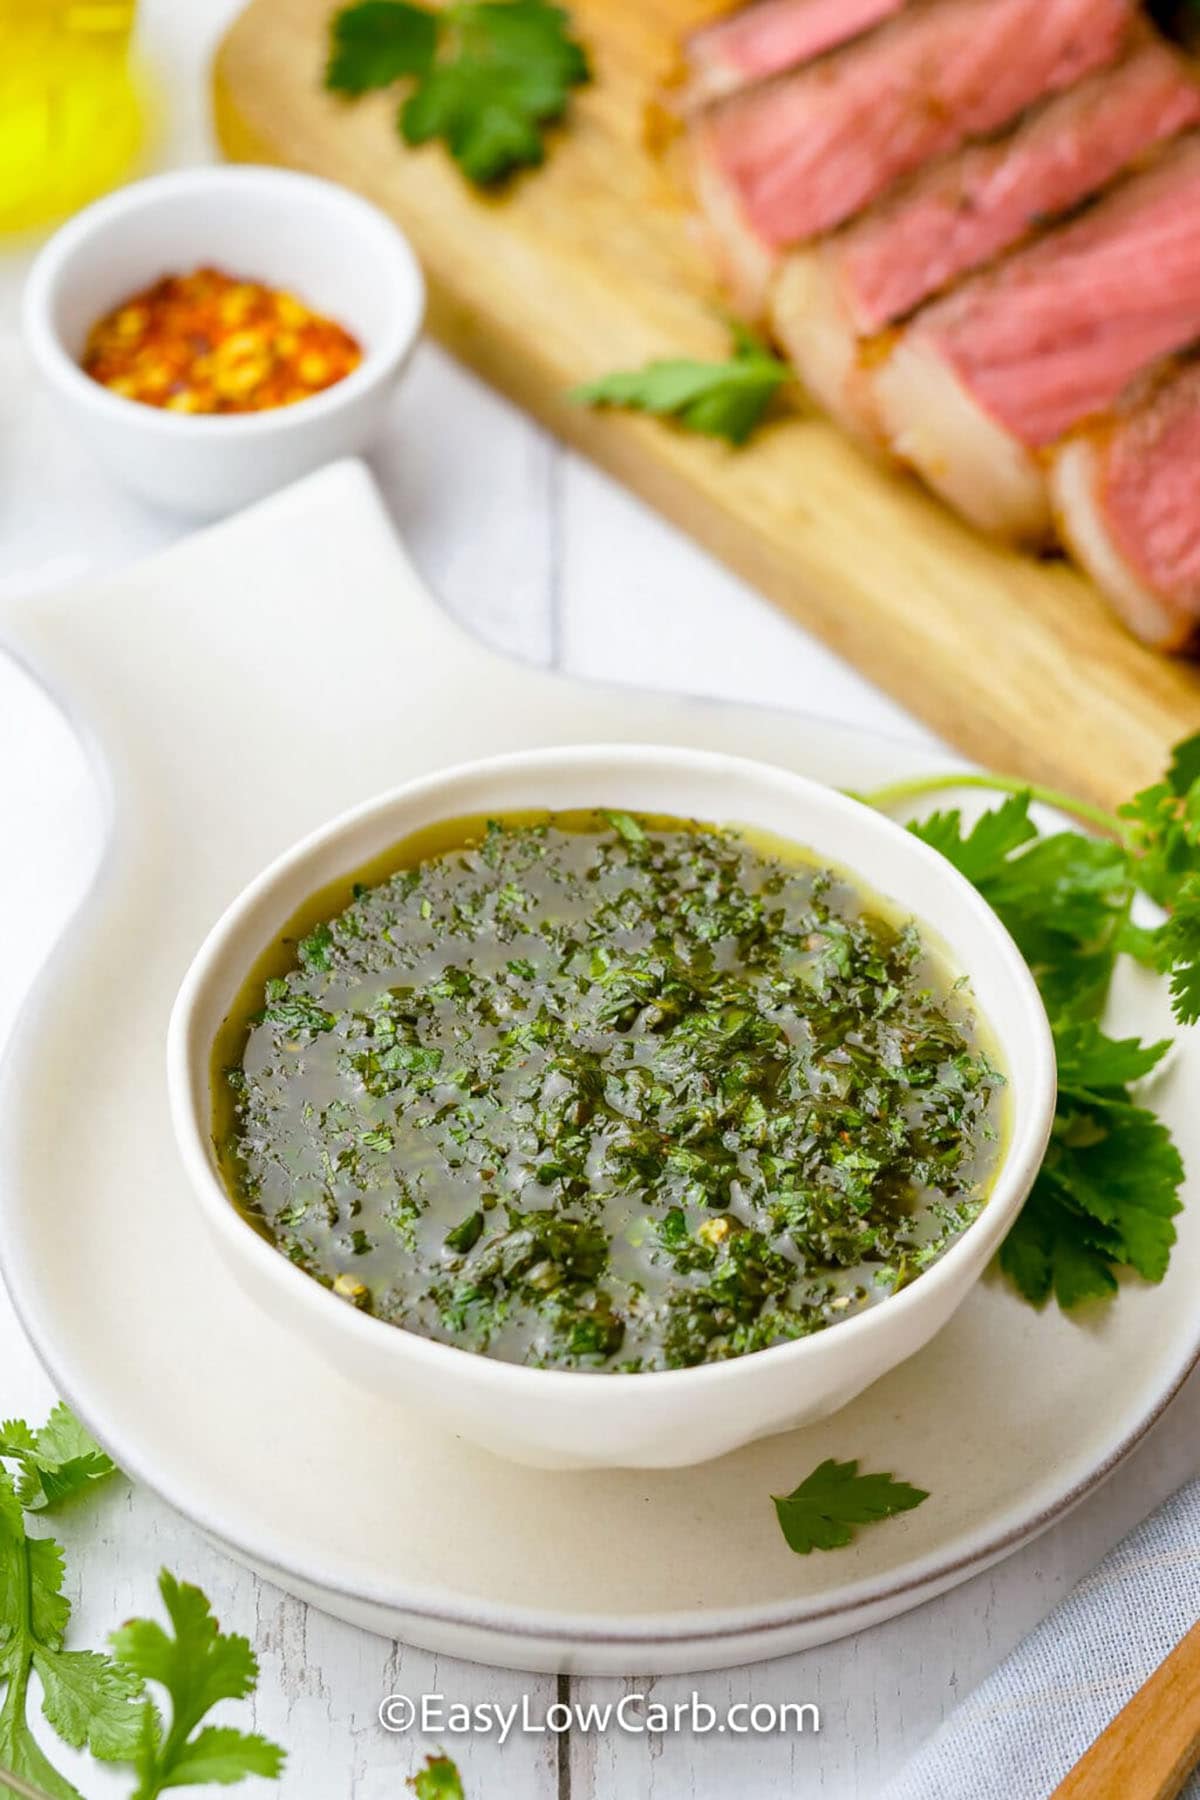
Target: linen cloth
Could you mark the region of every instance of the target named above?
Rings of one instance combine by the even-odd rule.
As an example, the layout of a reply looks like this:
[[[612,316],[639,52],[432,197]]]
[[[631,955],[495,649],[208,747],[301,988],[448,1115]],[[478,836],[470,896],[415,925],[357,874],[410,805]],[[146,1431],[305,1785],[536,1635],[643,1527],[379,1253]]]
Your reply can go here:
[[[949,1717],[932,1738],[880,1795],[878,1800],[1045,1800],[1091,1743],[1200,1617],[1200,1482],[1189,1484],[1120,1543]],[[1200,1800],[1200,1776],[1194,1775],[1183,1790],[1184,1800]]]

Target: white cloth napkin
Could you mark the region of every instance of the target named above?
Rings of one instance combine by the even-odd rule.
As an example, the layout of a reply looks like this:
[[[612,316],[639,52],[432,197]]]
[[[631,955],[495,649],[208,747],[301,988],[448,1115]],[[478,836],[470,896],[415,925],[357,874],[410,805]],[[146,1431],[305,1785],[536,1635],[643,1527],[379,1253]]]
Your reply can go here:
[[[1117,1546],[953,1713],[924,1748],[885,1789],[879,1800],[1045,1800],[1091,1743],[1200,1617],[1200,1481],[1191,1483]],[[1200,1800],[1200,1777],[1194,1776],[1183,1791],[1184,1800]]]

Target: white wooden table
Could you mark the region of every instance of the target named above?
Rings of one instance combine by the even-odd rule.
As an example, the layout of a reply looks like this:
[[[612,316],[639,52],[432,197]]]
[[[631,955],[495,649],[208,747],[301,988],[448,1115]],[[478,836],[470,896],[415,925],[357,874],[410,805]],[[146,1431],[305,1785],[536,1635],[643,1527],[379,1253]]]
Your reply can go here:
[[[98,1643],[118,1620],[153,1606],[155,1573],[162,1563],[206,1588],[225,1624],[249,1633],[264,1665],[255,1721],[292,1751],[284,1796],[393,1800],[434,1740],[385,1734],[375,1715],[384,1694],[438,1692],[453,1700],[531,1698],[536,1712],[564,1697],[585,1702],[636,1690],[670,1702],[695,1690],[719,1708],[731,1699],[812,1700],[821,1708],[820,1735],[761,1737],[532,1736],[507,1742],[441,1737],[463,1772],[469,1800],[727,1800],[730,1795],[874,1797],[883,1779],[1092,1562],[1159,1497],[1191,1473],[1195,1457],[1178,1417],[1167,1419],[1115,1478],[1058,1528],[993,1571],[889,1626],[786,1661],[696,1678],[620,1683],[517,1675],[449,1661],[372,1638],[310,1610],[232,1564],[148,1493],[115,1482],[102,1501],[63,1523],[73,1593],[83,1572],[74,1643]],[[925,735],[902,711],[597,472],[560,447],[433,348],[421,350],[374,465],[401,530],[437,596],[469,628],[510,653],[577,674],[791,706],[909,735]],[[184,527],[124,497],[58,423],[26,367],[15,328],[26,254],[0,254],[0,594],[118,566],[176,538]],[[8,1034],[22,993],[76,900],[100,823],[88,775],[67,728],[27,679],[0,657],[0,1042]],[[207,49],[238,0],[143,0],[147,37],[172,105],[161,161],[194,161],[206,155],[202,69]],[[54,1398],[0,1289],[0,1416],[42,1417]],[[128,1781],[78,1761],[76,1778],[89,1800],[128,1794]]]

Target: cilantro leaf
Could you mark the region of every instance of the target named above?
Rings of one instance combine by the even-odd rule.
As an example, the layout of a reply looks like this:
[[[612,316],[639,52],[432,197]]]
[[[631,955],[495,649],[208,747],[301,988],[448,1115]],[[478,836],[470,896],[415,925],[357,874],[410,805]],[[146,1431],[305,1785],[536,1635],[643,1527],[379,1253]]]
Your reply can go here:
[[[798,1554],[809,1554],[813,1549],[830,1550],[848,1545],[854,1539],[856,1527],[914,1509],[929,1496],[926,1491],[895,1480],[890,1473],[859,1475],[857,1460],[842,1462],[827,1458],[788,1496],[772,1496],[782,1532],[790,1548]]]
[[[1117,1284],[1110,1257],[1080,1233],[1078,1216],[1052,1192],[1036,1186],[1000,1250],[999,1265],[1026,1301],[1040,1307],[1052,1294],[1065,1311],[1090,1299],[1106,1299],[1116,1292]]]
[[[973,884],[998,875],[1007,856],[1036,836],[1036,828],[1029,818],[1030,794],[1026,791],[1008,797],[1002,804],[983,813],[968,832],[964,832],[961,812],[957,810],[935,813],[909,826],[910,832],[938,850]]]
[[[284,1751],[264,1738],[225,1727],[196,1730],[204,1716],[220,1701],[246,1698],[256,1685],[259,1666],[246,1637],[221,1633],[204,1593],[163,1570],[158,1583],[174,1635],[152,1619],[132,1619],[110,1636],[118,1661],[142,1680],[152,1680],[165,1688],[171,1704],[170,1728],[165,1730],[156,1708],[147,1701],[143,1711],[141,1736],[132,1757],[140,1780],[134,1800],[154,1800],[167,1787],[217,1781],[230,1784],[248,1775],[279,1776],[284,1762]]]
[[[1177,796],[1187,796],[1200,780],[1200,730],[1174,746],[1166,775],[1167,784]]]
[[[1154,1114],[1123,1099],[1077,1101],[1069,1095],[1058,1111],[1051,1143],[1038,1182],[1084,1220],[1079,1235],[1096,1246],[1106,1248],[1114,1261],[1129,1265],[1149,1281],[1160,1281],[1165,1272],[1176,1233],[1171,1220],[1182,1208],[1177,1194],[1183,1180],[1183,1164],[1166,1127]]]
[[[790,375],[789,368],[753,335],[740,328],[735,333],[733,353],[725,362],[706,362],[683,359],[654,360],[639,370],[617,371],[571,390],[569,397],[586,405],[622,407],[672,419],[686,430],[723,439],[741,446],[760,422],[772,397]]]
[[[1163,1278],[1176,1234],[1172,1221],[1180,1206],[1183,1164],[1166,1128],[1153,1113],[1132,1103],[1126,1085],[1147,1075],[1158,1063],[1170,1045],[1108,1038],[1092,1021],[1068,1020],[1055,1025],[1055,1041],[1059,1067],[1059,1094],[1051,1143],[1029,1199],[1001,1249],[1000,1266],[1025,1298],[1038,1306],[1052,1294],[1065,1310],[1091,1299],[1107,1298],[1116,1290],[1115,1265],[1127,1265],[1152,1282]]]
[[[248,1734],[231,1727],[207,1727],[192,1738],[171,1766],[170,1787],[206,1784],[233,1784],[252,1774],[274,1780],[281,1774],[283,1753],[278,1746],[259,1734]]]
[[[443,1752],[435,1756],[427,1756],[425,1767],[409,1778],[406,1785],[412,1789],[418,1800],[465,1800],[461,1777],[456,1765]]]
[[[1093,1021],[1069,1019],[1055,1026],[1054,1033],[1060,1090],[1097,1090],[1126,1087],[1148,1075],[1171,1047],[1169,1039],[1148,1045],[1133,1037],[1118,1040],[1107,1037]]]
[[[1172,907],[1179,889],[1196,870],[1200,857],[1200,732],[1176,746],[1165,779],[1137,793],[1132,800],[1118,809],[1118,818],[1127,849],[1135,860],[1139,885],[1162,905]]]
[[[499,67],[464,56],[433,71],[400,110],[400,130],[408,145],[417,146],[441,137],[468,178],[480,185],[495,183],[518,167],[539,165],[545,158],[540,123],[544,114],[535,109],[531,96],[540,92],[536,70],[532,80],[519,68]]]
[[[411,146],[442,138],[467,178],[482,186],[495,185],[520,168],[544,161],[544,129],[564,114],[572,88],[589,80],[587,53],[571,35],[567,13],[547,0],[468,0],[435,9],[394,0],[361,0],[338,13],[333,20],[326,86],[352,96],[411,77],[418,83],[402,104],[398,119],[400,133]]]
[[[1010,796],[965,831],[959,811],[936,813],[908,829],[947,857],[975,886],[999,915],[1036,976],[1049,1012],[1088,1014],[1098,1011],[1108,993],[1122,932],[1126,930],[1134,889],[1124,851],[1115,843],[1069,831],[1038,838],[1027,814],[1031,795],[1026,791]]]
[[[37,1647],[31,1660],[43,1686],[43,1710],[48,1721],[64,1741],[76,1749],[88,1748],[98,1759],[114,1761],[127,1759],[140,1727],[141,1709],[130,1704],[141,1695],[141,1682],[106,1656],[96,1651],[60,1651],[54,1654]]]
[[[15,1420],[0,1424],[0,1459],[15,1460],[21,1466],[16,1495],[26,1510],[48,1510],[113,1473],[114,1465],[63,1403],[56,1405],[44,1426],[35,1434],[24,1421]]]
[[[1170,916],[1154,935],[1153,949],[1157,966],[1171,977],[1171,992],[1174,1012],[1183,1024],[1200,1023],[1200,871],[1185,877],[1174,896]]]
[[[65,1650],[63,1645],[71,1608],[62,1592],[63,1558],[60,1546],[50,1538],[28,1536],[18,1492],[7,1472],[0,1470],[0,1725],[0,1767],[28,1781],[54,1800],[80,1800],[76,1788],[55,1768],[32,1734],[26,1712],[29,1679],[35,1671],[42,1685],[44,1716],[59,1735],[74,1748],[87,1748],[104,1760],[119,1760],[128,1755],[139,1735],[141,1683],[136,1676],[100,1654]],[[5,1456],[30,1452],[40,1435],[18,1422],[4,1427]],[[66,1449],[76,1440],[62,1417],[54,1427]]]
[[[1016,789],[1007,777],[938,775],[888,784],[867,801],[882,805],[959,786],[998,789],[1008,796],[967,831],[959,811],[939,812],[909,827],[969,877],[1000,916],[1032,968],[1053,1026],[1060,1090],[1050,1146],[1029,1199],[1001,1250],[999,1264],[1024,1298],[1039,1306],[1053,1295],[1064,1308],[1113,1295],[1119,1266],[1128,1266],[1151,1282],[1163,1278],[1173,1243],[1184,1167],[1168,1131],[1153,1112],[1136,1104],[1129,1089],[1158,1066],[1169,1045],[1106,1037],[1095,1022],[1107,999],[1118,956],[1126,954],[1169,977],[1173,1011],[1182,1024],[1200,1023],[1200,732],[1175,746],[1166,774],[1112,814],[1048,788]],[[1026,824],[1031,798],[1078,815],[1112,838],[1064,832],[1033,840]],[[1131,905],[1141,890],[1169,911],[1166,922],[1154,928],[1132,922]]]
[[[438,27],[436,17],[423,6],[410,4],[403,0],[360,0],[335,14],[331,23],[331,50],[324,81],[329,90],[355,97],[405,77],[425,75],[432,66],[436,52]]]

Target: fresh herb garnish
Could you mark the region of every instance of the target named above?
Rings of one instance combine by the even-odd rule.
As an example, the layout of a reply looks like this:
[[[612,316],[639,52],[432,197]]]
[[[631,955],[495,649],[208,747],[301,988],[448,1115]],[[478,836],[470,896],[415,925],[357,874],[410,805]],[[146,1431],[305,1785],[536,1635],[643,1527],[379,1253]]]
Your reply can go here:
[[[831,1458],[823,1462],[788,1496],[772,1496],[779,1523],[790,1549],[805,1556],[815,1549],[832,1550],[852,1543],[858,1527],[914,1509],[929,1497],[926,1491],[897,1480],[889,1473],[859,1474],[858,1460],[840,1462]]]
[[[257,1667],[244,1639],[219,1637],[203,1595],[163,1573],[160,1585],[176,1620],[177,1638],[171,1641],[152,1621],[133,1621],[112,1636],[115,1655],[64,1648],[71,1607],[63,1592],[64,1556],[54,1538],[29,1533],[25,1515],[37,1517],[89,1492],[114,1471],[113,1464],[64,1405],[58,1405],[40,1431],[14,1420],[0,1428],[0,1788],[43,1800],[82,1800],[77,1789],[53,1764],[33,1736],[27,1713],[31,1677],[41,1684],[43,1716],[65,1744],[107,1762],[135,1764],[140,1779],[133,1800],[154,1800],[166,1787],[233,1782],[248,1774],[278,1775],[284,1755],[276,1747],[221,1726],[190,1735],[208,1709],[220,1699],[243,1697],[253,1688]],[[156,1708],[143,1689],[146,1678],[164,1682],[174,1701],[173,1725],[165,1737]],[[17,1464],[16,1479],[4,1464]]]
[[[836,1324],[919,1276],[977,1215],[997,1160],[1001,1077],[977,1040],[971,1006],[910,926],[890,918],[835,874],[760,848],[737,832],[613,810],[566,819],[465,822],[462,840],[372,886],[329,923],[327,967],[306,956],[269,987],[265,1011],[252,981],[232,1017],[241,1065],[230,1088],[224,1043],[216,1053],[218,1145],[233,1194],[290,1260],[378,1318],[479,1353],[552,1366],[647,1370],[735,1357]],[[297,1036],[301,1020],[337,1007],[336,1028]]]
[[[1165,776],[1112,813],[1046,788],[1002,777],[938,775],[890,785],[864,798],[877,807],[961,787],[999,790],[1008,796],[968,829],[958,811],[936,813],[909,828],[950,859],[994,907],[1032,967],[1050,1015],[1057,1050],[1060,1090],[1051,1144],[1031,1196],[1001,1251],[1000,1264],[1025,1298],[1039,1305],[1052,1293],[1064,1309],[1114,1293],[1117,1269],[1126,1265],[1151,1282],[1161,1280],[1169,1260],[1184,1170],[1166,1126],[1130,1092],[1159,1063],[1168,1045],[1109,1039],[1096,1022],[1108,995],[1119,956],[1126,953],[1169,977],[1174,1015],[1186,1026],[1200,1019],[1200,733],[1177,745]],[[1074,815],[1108,835],[1097,837],[1070,830],[1039,838],[1028,813],[1035,800]],[[1132,910],[1139,891],[1169,910],[1165,922],[1150,928],[1133,923]]]
[[[545,127],[563,117],[572,88],[590,79],[586,52],[571,35],[567,12],[543,0],[466,0],[435,9],[401,0],[361,0],[334,15],[325,81],[329,89],[353,97],[410,78],[417,83],[402,105],[397,121],[402,136],[411,146],[441,138],[465,175],[479,186],[495,185],[520,168],[538,165],[545,159]]]
[[[20,1466],[15,1491],[22,1507],[29,1511],[46,1510],[81,1492],[113,1473],[114,1464],[61,1402],[52,1411],[45,1425],[35,1432],[22,1420],[10,1420],[0,1425],[0,1460],[14,1461]]]
[[[641,369],[614,372],[571,390],[570,398],[585,404],[638,410],[671,419],[688,431],[720,438],[741,446],[757,427],[776,392],[791,374],[788,365],[776,357],[759,338],[739,324],[732,327],[733,353],[723,363],[671,358],[651,362]]]
[[[434,1756],[427,1756],[425,1767],[409,1778],[406,1785],[412,1789],[418,1800],[464,1800],[464,1791],[459,1770],[453,1761],[442,1752]]]
[[[63,1648],[71,1607],[62,1591],[64,1564],[62,1548],[51,1538],[26,1532],[25,1511],[44,1513],[92,1486],[112,1471],[112,1463],[61,1405],[40,1432],[17,1420],[0,1426],[0,1459],[18,1464],[17,1480],[0,1465],[0,1734],[0,1785],[7,1770],[58,1800],[80,1800],[76,1789],[53,1765],[35,1740],[26,1715],[31,1675],[41,1682],[43,1713],[56,1733],[74,1749],[86,1747],[103,1760],[124,1760],[134,1752],[141,1726],[140,1681],[104,1654]]]
[[[253,1774],[275,1780],[281,1774],[285,1752],[264,1737],[225,1726],[202,1726],[203,1719],[220,1701],[246,1698],[256,1687],[259,1666],[246,1637],[221,1633],[204,1594],[197,1587],[178,1581],[164,1569],[159,1578],[160,1592],[174,1632],[172,1636],[154,1619],[133,1619],[112,1633],[110,1640],[120,1664],[142,1681],[153,1681],[165,1689],[171,1704],[170,1725],[165,1726],[154,1704],[147,1699],[142,1709],[141,1730],[132,1756],[139,1779],[133,1800],[156,1800],[167,1788],[236,1782]]]
[[[41,1685],[43,1713],[62,1741],[77,1749],[85,1747],[102,1760],[128,1760],[134,1753],[141,1728],[140,1681],[104,1654],[63,1648],[71,1606],[62,1591],[64,1565],[62,1549],[52,1538],[27,1534],[21,1504],[8,1473],[0,1472],[0,1683],[5,1687],[0,1712],[0,1771],[10,1770],[57,1800],[80,1800],[76,1788],[55,1768],[36,1741],[27,1718],[28,1684],[35,1673]]]

